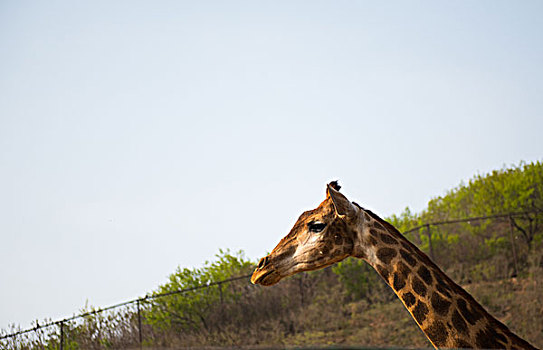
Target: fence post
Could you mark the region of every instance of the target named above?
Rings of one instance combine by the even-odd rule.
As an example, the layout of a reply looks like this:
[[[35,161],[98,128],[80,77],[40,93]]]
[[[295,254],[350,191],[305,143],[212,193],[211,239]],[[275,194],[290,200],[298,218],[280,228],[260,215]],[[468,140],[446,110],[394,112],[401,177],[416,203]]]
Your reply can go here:
[[[223,297],[222,286],[222,282],[218,282],[218,285],[220,297],[220,302],[222,306],[223,304]]]
[[[59,346],[60,350],[63,350],[64,348],[64,322],[61,321],[60,324],[60,344]]]
[[[431,233],[430,229],[430,225],[428,223],[426,226],[428,239],[429,241],[429,253],[431,260],[435,262],[435,260],[432,243]]]
[[[514,239],[513,228],[513,221],[512,216],[509,216],[509,229],[510,237],[512,248],[513,255],[514,261],[514,265],[515,273],[513,277],[519,276],[518,275],[518,265],[517,260],[516,247]]]
[[[141,312],[140,301],[138,298],[137,302],[137,306],[138,324],[139,344],[141,349],[143,348],[142,337],[142,333],[141,316]]]

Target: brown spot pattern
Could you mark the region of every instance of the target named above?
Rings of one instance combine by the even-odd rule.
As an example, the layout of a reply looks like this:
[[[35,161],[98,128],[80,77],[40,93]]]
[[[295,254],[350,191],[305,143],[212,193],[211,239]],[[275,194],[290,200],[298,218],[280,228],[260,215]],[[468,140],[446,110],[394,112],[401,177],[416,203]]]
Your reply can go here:
[[[320,251],[321,251],[322,255],[327,256],[329,253],[330,249],[328,245],[324,245],[324,247],[322,247]]]
[[[411,272],[410,268],[402,262],[400,260],[396,266],[397,271],[406,279],[407,277]]]
[[[432,306],[436,312],[440,315],[444,316],[448,313],[451,302],[443,298],[437,293],[434,292],[431,297],[431,302]]]
[[[400,254],[402,257],[410,266],[414,267],[416,264],[416,259],[412,257],[410,253],[407,251],[403,249],[400,249]]]
[[[428,313],[428,309],[426,305],[425,304],[418,301],[412,312],[413,315],[417,322],[422,325]]]
[[[494,336],[497,340],[502,342],[506,344],[507,344],[507,339],[502,333],[495,331],[497,330],[492,330],[494,334]]]
[[[427,291],[427,288],[419,278],[415,276],[413,276],[412,281],[412,285],[413,289],[417,294],[421,296],[425,296]]]
[[[343,245],[341,245],[341,249],[344,254],[351,254],[353,250],[353,243],[351,239],[347,238],[343,240]]]
[[[447,330],[443,323],[439,321],[435,321],[435,322],[425,329],[425,332],[435,345],[440,346],[441,346],[445,345],[446,339],[447,341],[448,335]]]
[[[382,223],[380,221],[376,220],[373,223],[373,224],[377,229],[386,230]]]
[[[432,282],[432,276],[430,272],[425,266],[421,266],[418,270],[417,272],[420,277],[428,284],[431,284]]]
[[[458,349],[469,349],[473,348],[473,345],[462,339],[458,338],[454,340],[454,346]]]
[[[495,335],[495,331],[491,330],[493,329],[483,329],[478,332],[477,332],[475,340],[476,342],[477,347],[485,349],[502,349],[504,346],[496,341]]]
[[[393,245],[397,245],[398,243],[398,241],[394,238],[391,235],[382,233],[381,235],[380,233],[380,237],[383,242],[387,244]]]
[[[531,349],[535,349],[533,346],[523,339],[520,338],[514,334],[510,333],[509,335],[513,345],[515,345],[519,348],[520,348],[527,349],[525,348]]]
[[[388,269],[381,265],[377,265],[377,270],[378,272],[383,278],[388,283],[389,272]]]
[[[409,252],[413,251],[413,248],[406,242],[402,241],[400,242],[402,246],[405,250]]]
[[[385,263],[385,264],[389,264],[391,261],[397,254],[396,250],[389,248],[382,248],[378,250],[376,256],[377,254],[378,259]]]
[[[449,298],[451,298],[451,295],[447,289],[447,287],[441,284],[437,284],[436,287],[437,290],[442,294]]]
[[[393,286],[396,291],[398,291],[402,289],[406,284],[405,279],[400,273],[396,272],[395,274],[394,272]]]
[[[479,313],[475,310],[469,310],[466,301],[463,299],[458,299],[457,302],[458,307],[460,312],[465,319],[467,321],[472,325],[473,325],[482,317],[480,313]]]
[[[452,321],[454,328],[459,332],[457,333],[465,334],[467,331],[467,325],[463,318],[462,317],[458,312],[459,311],[455,310],[454,311],[452,315]]]
[[[450,287],[448,283],[442,278],[438,272],[437,274],[436,272],[435,277],[437,283],[436,286],[437,290],[441,292],[444,295],[450,298],[451,296],[450,292],[449,294],[450,288]]]
[[[406,292],[408,293],[403,294],[402,299],[407,307],[410,307],[415,304],[416,300],[415,296],[410,292]]]

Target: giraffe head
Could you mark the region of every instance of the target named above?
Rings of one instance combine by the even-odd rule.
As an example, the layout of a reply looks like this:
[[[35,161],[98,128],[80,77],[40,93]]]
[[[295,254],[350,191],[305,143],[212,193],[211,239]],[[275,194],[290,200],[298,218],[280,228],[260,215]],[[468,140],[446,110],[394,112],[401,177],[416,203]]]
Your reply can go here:
[[[317,208],[305,212],[300,216],[288,235],[284,237],[268,256],[261,259],[251,278],[252,283],[266,285],[272,285],[278,282],[283,278],[304,271],[311,271],[331,265],[353,254],[354,243],[357,238],[356,228],[359,220],[363,218],[358,207],[350,202],[344,195],[339,192],[340,187],[335,180],[327,185],[326,198]]]

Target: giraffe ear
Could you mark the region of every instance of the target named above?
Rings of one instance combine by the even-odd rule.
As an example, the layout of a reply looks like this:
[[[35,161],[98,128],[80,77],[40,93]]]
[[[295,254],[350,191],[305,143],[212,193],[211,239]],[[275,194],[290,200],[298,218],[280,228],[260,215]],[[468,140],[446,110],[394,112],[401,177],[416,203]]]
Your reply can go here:
[[[337,215],[342,216],[349,216],[354,215],[355,209],[351,202],[342,194],[339,191],[339,186],[336,181],[335,181],[327,185],[327,197],[330,197],[334,206]]]

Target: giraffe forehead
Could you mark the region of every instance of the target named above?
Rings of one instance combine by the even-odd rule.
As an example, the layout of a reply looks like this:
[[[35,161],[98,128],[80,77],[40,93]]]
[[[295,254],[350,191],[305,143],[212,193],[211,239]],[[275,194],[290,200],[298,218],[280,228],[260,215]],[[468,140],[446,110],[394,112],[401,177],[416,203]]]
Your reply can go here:
[[[331,207],[327,205],[324,205],[324,201],[320,206],[312,210],[307,211],[301,214],[293,228],[299,227],[301,223],[302,224],[308,223],[314,221],[328,221],[334,218],[334,213]]]
[[[280,251],[299,244],[300,235],[304,235],[302,239],[306,244],[305,236],[307,233],[307,224],[313,221],[322,221],[328,224],[333,222],[335,217],[335,211],[328,205],[327,201],[323,201],[317,208],[302,213],[290,231],[277,245],[272,251],[272,253]]]
[[[307,230],[307,224],[313,221],[321,221],[327,223],[333,222],[334,216],[335,218],[333,208],[325,207],[326,200],[318,207],[312,210],[307,211],[302,213],[290,231],[281,241],[276,248],[276,249],[280,246],[288,245],[296,242],[299,234],[304,234]]]

